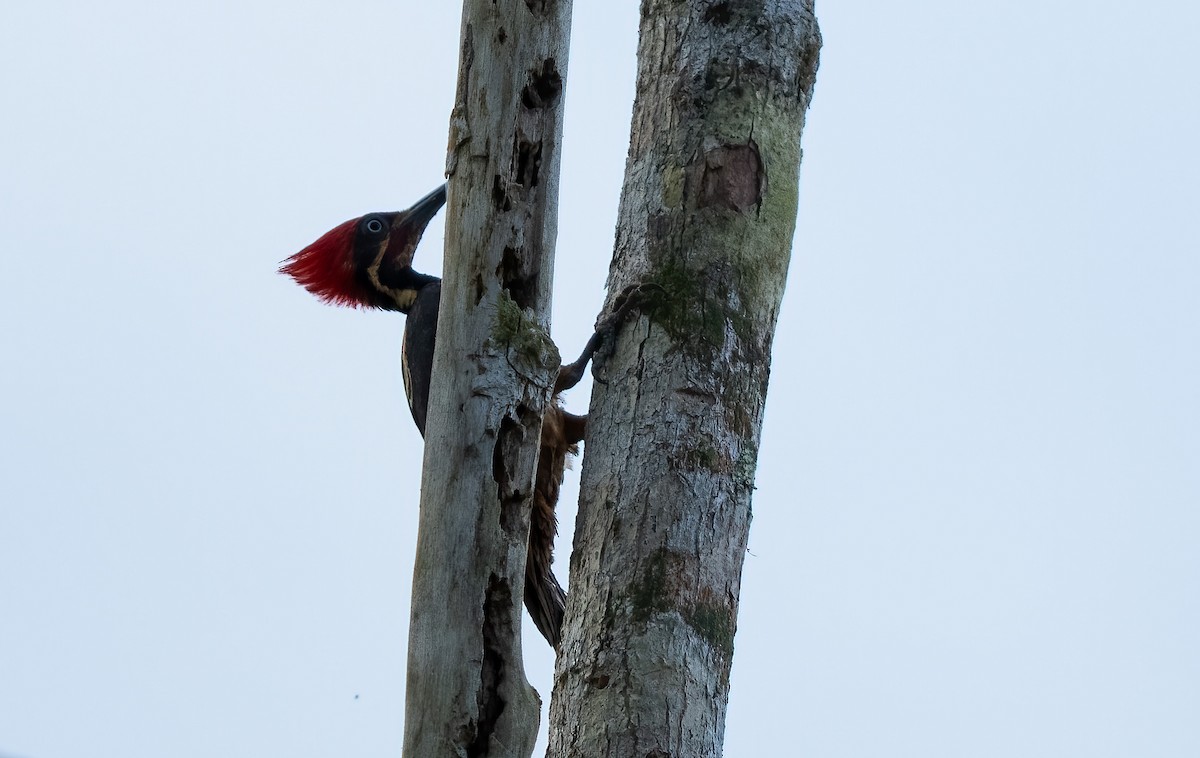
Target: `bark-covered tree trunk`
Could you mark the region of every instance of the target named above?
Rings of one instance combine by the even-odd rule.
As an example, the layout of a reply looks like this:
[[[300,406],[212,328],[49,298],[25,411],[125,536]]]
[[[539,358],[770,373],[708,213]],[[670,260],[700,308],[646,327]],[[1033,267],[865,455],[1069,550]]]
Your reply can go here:
[[[639,318],[625,323],[611,356],[599,366],[589,418],[565,632],[551,707],[550,756],[717,757],[722,747],[741,576],[774,329],[787,271],[797,209],[800,136],[814,83],[820,40],[811,0],[643,0],[637,86],[627,170],[608,290],[611,297],[633,283],[655,284]]]
[[[462,27],[460,74],[449,145],[446,256],[427,426],[409,646],[404,753],[408,758],[443,756],[530,756],[539,722],[539,698],[525,678],[519,637],[530,511],[541,424],[559,359],[547,336],[555,238],[562,109],[562,80],[566,71],[571,5],[570,0],[465,0]]]

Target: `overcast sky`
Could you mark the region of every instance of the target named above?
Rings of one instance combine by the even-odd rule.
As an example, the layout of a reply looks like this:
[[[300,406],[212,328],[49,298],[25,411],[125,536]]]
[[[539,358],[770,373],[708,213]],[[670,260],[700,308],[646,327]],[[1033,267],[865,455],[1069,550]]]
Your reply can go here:
[[[975,758],[1194,758],[1200,754],[1200,112],[1200,11],[1194,2],[863,2],[819,5],[826,45],[804,140],[799,227],[778,331],[736,645],[725,754],[732,756]],[[0,616],[0,756],[25,758],[335,758],[398,756],[421,442],[404,405],[398,358],[401,317],[325,307],[275,272],[278,262],[350,216],[403,207],[441,182],[457,62],[459,10],[457,2],[204,2],[39,0],[0,6]],[[568,82],[554,335],[569,355],[583,344],[601,302],[628,136],[638,9],[632,0],[577,3]],[[530,681],[549,699],[552,655],[534,631],[525,636]],[[556,570],[565,580],[577,481],[570,473]],[[440,270],[443,220],[437,218],[416,258],[427,271]],[[587,386],[574,390],[569,407],[586,409]]]

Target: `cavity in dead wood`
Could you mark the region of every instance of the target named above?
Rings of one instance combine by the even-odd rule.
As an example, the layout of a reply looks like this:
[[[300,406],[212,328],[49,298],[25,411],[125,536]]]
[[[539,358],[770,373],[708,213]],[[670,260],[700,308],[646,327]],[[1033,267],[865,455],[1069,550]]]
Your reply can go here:
[[[489,754],[490,741],[506,705],[500,693],[500,686],[504,676],[504,658],[502,651],[508,646],[504,631],[509,625],[505,620],[512,607],[512,596],[507,581],[494,574],[490,575],[483,608],[483,658],[480,671],[480,687],[477,693],[477,718],[474,738],[467,747],[467,757],[480,758]]]
[[[519,468],[522,449],[529,436],[528,430],[532,421],[530,408],[518,403],[514,417],[508,416],[502,419],[493,450],[493,477],[497,484],[497,495],[499,502],[499,524],[507,534],[513,534],[522,529],[524,513],[528,493],[514,482],[510,472]]]
[[[522,309],[530,309],[534,307],[536,298],[536,288],[538,275],[538,271],[527,271],[522,260],[521,251],[510,246],[506,246],[503,251],[500,263],[496,270],[496,274],[502,288],[508,291],[515,303]]]
[[[521,97],[524,107],[531,110],[544,109],[554,104],[562,93],[563,81],[553,58],[548,58],[543,63],[540,70],[536,69],[530,72],[530,82],[523,88]]]
[[[531,142],[518,136],[515,148],[514,182],[528,189],[532,189],[538,185],[542,151],[542,145],[541,141]]]
[[[506,183],[502,176],[498,174],[493,178],[492,198],[493,204],[496,209],[503,212],[511,211],[512,204],[506,187]]]

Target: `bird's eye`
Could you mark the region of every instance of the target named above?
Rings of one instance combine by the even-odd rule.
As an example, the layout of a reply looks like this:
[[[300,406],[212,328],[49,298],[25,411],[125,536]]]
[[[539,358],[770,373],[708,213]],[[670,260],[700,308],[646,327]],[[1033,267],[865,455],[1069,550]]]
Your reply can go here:
[[[367,233],[373,235],[377,235],[383,232],[386,227],[385,223],[379,218],[368,218],[363,224],[363,230]]]

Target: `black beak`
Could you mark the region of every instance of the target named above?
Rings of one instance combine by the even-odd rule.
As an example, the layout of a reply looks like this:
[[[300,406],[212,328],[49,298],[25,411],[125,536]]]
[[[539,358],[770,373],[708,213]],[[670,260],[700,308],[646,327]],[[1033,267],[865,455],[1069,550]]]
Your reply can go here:
[[[418,201],[409,209],[398,215],[392,226],[394,230],[402,225],[422,231],[429,222],[446,202],[447,185],[443,184],[439,187]]]

